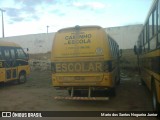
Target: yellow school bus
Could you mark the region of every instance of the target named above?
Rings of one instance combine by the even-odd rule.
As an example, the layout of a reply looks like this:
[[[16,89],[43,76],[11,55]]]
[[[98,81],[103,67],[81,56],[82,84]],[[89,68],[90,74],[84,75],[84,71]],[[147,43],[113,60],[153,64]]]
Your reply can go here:
[[[137,41],[137,46],[134,47],[135,52],[138,56],[138,61],[139,69],[141,77],[142,83],[145,83],[147,87],[148,87],[152,94],[152,97],[153,111],[156,111],[160,113],[160,0],[154,0],[150,10],[147,17],[146,21],[142,30],[139,36],[138,43]]]
[[[93,95],[96,91],[100,91],[107,94],[109,92],[110,95],[115,95],[115,87],[120,81],[119,57],[119,47],[115,40],[106,33],[104,29],[99,26],[76,26],[74,27],[60,29],[56,34],[53,43],[51,55],[52,80],[53,86],[57,89],[65,89],[69,91],[70,97],[54,97],[57,99],[79,99],[94,100],[99,99]],[[102,99],[108,99],[108,97],[102,97]],[[87,96],[85,97],[84,93],[87,93]]]
[[[16,80],[19,82],[17,83],[22,83],[26,82],[27,77],[30,73],[30,69],[28,61],[28,56],[21,47],[17,44],[11,42],[1,41],[0,42],[0,83],[2,82],[6,82],[14,80]]]

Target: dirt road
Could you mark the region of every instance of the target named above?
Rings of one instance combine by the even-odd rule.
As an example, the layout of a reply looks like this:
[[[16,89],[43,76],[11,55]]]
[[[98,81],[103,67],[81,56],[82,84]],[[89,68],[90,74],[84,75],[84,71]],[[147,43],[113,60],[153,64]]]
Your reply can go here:
[[[48,71],[32,71],[30,76],[27,82],[24,84],[17,85],[12,83],[7,83],[5,86],[1,84],[0,89],[0,111],[150,111],[152,110],[151,101],[151,97],[146,87],[140,84],[140,80],[138,75],[136,72],[132,71],[128,72],[123,70],[121,73],[121,82],[119,86],[117,86],[116,90],[117,94],[116,96],[107,101],[86,101],[54,100],[53,97],[59,95],[68,95],[68,91],[57,91],[52,87],[51,80],[51,73]],[[142,118],[146,120],[152,119],[150,118]],[[124,118],[127,119],[132,119],[130,118]],[[61,118],[64,119],[66,118]],[[100,118],[103,119],[105,118]]]

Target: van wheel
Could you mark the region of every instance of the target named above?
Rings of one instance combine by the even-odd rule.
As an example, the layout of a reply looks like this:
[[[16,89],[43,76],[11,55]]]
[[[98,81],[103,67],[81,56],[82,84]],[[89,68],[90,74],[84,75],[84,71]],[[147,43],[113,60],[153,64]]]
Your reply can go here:
[[[156,112],[160,113],[160,103],[159,105],[157,96],[156,87],[154,81],[152,84],[152,101],[153,111]]]
[[[19,84],[25,83],[26,81],[26,74],[24,73],[20,73],[18,81]]]
[[[118,75],[118,79],[116,83],[116,85],[119,85],[121,80],[120,71],[119,69],[118,72],[119,70]]]
[[[111,88],[110,88],[109,92],[109,96],[113,97],[116,96],[116,92],[115,87]]]
[[[110,92],[112,93],[110,94],[112,97],[116,96],[116,92],[115,88],[112,88]]]
[[[119,85],[120,83],[120,76],[118,76],[118,81],[117,79],[116,85]]]
[[[80,90],[75,90],[74,92],[74,96],[78,97],[82,97],[80,96],[82,95]]]
[[[140,81],[141,79],[141,84],[144,85],[145,85],[145,83],[141,77]]]
[[[79,90],[74,90],[73,96],[79,97],[80,95],[81,97],[81,91]],[[68,93],[71,97],[71,90],[68,90]]]
[[[68,90],[68,93],[71,97],[71,90]]]

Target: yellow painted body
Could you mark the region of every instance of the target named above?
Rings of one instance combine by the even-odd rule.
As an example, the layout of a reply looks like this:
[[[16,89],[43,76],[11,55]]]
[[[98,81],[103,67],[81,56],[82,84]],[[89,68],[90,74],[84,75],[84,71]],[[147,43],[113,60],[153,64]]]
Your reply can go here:
[[[152,94],[152,98],[153,110],[158,111],[156,112],[160,113],[160,0],[153,0],[152,6],[151,7],[148,13],[146,20],[138,38],[137,45],[137,49],[136,46],[134,48],[138,58],[138,63],[140,72],[142,79],[150,90]]]
[[[154,65],[152,64],[156,64],[154,66],[160,67],[160,66],[157,66],[159,61],[153,62],[151,59],[158,57],[157,58],[160,56],[160,49],[158,49],[152,52],[150,52],[146,54],[142,55],[140,55],[140,60],[144,59],[147,60],[146,62],[142,61],[144,62],[140,64],[141,72],[141,76],[144,81],[149,89],[151,90],[152,84],[153,79],[155,83],[156,91],[159,104],[160,102],[160,74],[157,73],[152,70],[148,69],[150,68]]]
[[[72,28],[62,29],[57,32],[54,39],[53,43],[51,57],[52,67],[52,85],[55,87],[63,88],[64,86],[65,88],[72,87],[90,87],[111,88],[115,86],[116,78],[118,78],[118,59],[112,56],[110,47],[109,46],[108,37],[109,37],[104,30],[104,29],[98,26],[83,26],[85,27],[81,27],[77,30],[76,28]],[[115,69],[111,71],[108,70],[104,71],[103,69],[104,67],[104,63],[109,61],[112,62],[112,67],[116,68]]]
[[[5,68],[0,68],[0,82],[4,82],[5,80]]]
[[[28,63],[28,58],[27,60],[25,59],[15,59],[17,58],[13,59],[15,60],[9,59],[11,63],[14,63],[16,60],[16,62],[18,61],[25,62],[25,65],[22,64],[24,63],[21,63],[17,65],[12,66],[12,65],[7,63],[7,59],[4,58],[4,55],[2,60],[2,58],[0,58],[0,82],[7,82],[12,80],[16,80],[19,79],[19,76],[21,72],[25,72],[25,73],[27,77],[30,73],[30,67]],[[19,45],[11,42],[0,41],[0,50],[1,50],[0,52],[2,52],[2,47],[5,47],[5,49],[9,49],[11,48],[15,49],[19,48],[17,49],[22,49]],[[7,72],[9,72],[9,77],[7,77]],[[11,66],[8,66],[9,65]]]

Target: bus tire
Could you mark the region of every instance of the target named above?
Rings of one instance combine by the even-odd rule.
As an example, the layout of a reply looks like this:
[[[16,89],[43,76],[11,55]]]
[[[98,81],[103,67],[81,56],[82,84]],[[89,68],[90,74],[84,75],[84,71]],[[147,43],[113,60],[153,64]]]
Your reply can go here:
[[[74,92],[74,96],[79,97],[83,96],[82,95],[80,90],[75,90]]]
[[[71,90],[68,90],[68,93],[71,97]]]
[[[121,80],[120,74],[120,70],[119,69],[118,75],[118,79],[116,83],[116,85],[119,85]]]
[[[18,81],[19,84],[25,83],[27,79],[26,78],[26,74],[24,73],[20,73]]]
[[[142,78],[140,79],[141,85],[145,85],[145,83],[143,79]]]
[[[155,82],[152,82],[152,101],[153,111],[156,112],[160,113],[160,104],[158,102],[157,94],[156,89]]]
[[[119,85],[120,83],[120,75],[118,78],[118,82],[117,80],[116,85]]]
[[[74,90],[73,96],[77,96],[75,97],[81,96],[81,91],[79,90]],[[68,90],[68,93],[71,97],[71,90]]]
[[[115,87],[111,88],[110,88],[109,92],[109,96],[112,97],[116,96],[116,92]]]

